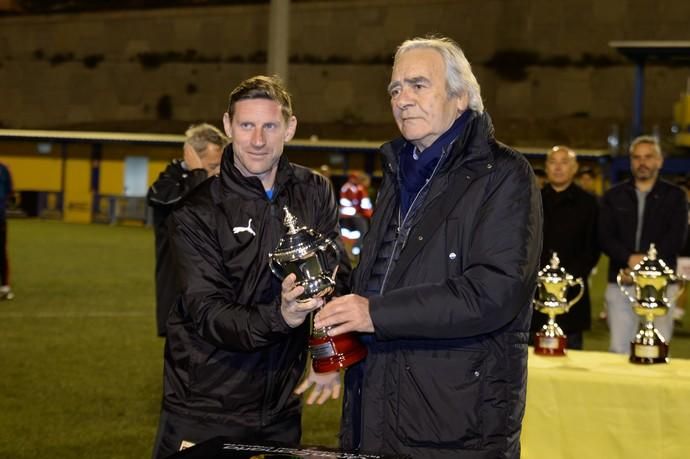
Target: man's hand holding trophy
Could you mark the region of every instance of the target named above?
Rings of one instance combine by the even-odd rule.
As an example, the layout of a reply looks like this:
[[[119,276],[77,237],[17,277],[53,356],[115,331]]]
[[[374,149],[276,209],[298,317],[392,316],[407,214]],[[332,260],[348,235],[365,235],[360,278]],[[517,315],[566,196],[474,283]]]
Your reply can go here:
[[[296,217],[285,207],[284,224],[287,228],[287,234],[282,238],[274,251],[269,254],[269,265],[273,273],[282,280],[293,274],[295,278],[295,284],[304,288],[304,292],[298,296],[297,301],[310,301],[314,298],[325,298],[334,291],[339,255],[336,244],[313,229],[298,226]],[[358,362],[366,356],[366,349],[353,334],[345,334],[330,337],[327,329],[314,329],[312,316],[312,330],[309,342],[313,370],[317,373],[333,372]]]

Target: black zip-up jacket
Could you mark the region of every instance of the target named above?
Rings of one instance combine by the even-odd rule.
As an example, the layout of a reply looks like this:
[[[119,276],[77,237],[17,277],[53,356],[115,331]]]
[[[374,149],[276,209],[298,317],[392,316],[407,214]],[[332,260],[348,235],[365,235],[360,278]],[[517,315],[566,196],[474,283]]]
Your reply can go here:
[[[347,370],[342,425],[342,445],[347,449],[359,447],[363,451],[405,454],[417,458],[452,458],[475,459],[519,458],[519,439],[525,404],[527,365],[527,342],[542,239],[541,199],[532,170],[523,156],[495,140],[489,115],[473,113],[462,133],[428,185],[423,205],[415,210],[413,227],[399,232],[393,256],[400,252],[392,269],[385,274],[381,294],[369,296],[371,317],[376,333],[364,336],[369,352],[365,360]],[[399,139],[382,147],[385,172],[370,230],[364,240],[361,261],[353,276],[353,292],[366,294],[379,251],[386,243],[391,221],[397,219],[400,192],[396,176],[399,154],[406,141]]]
[[[159,336],[165,336],[165,325],[169,312],[173,305],[177,296],[179,284],[177,280],[170,247],[168,224],[168,218],[178,203],[193,189],[207,179],[208,175],[205,169],[200,169],[187,170],[183,165],[183,160],[174,159],[159,176],[149,189],[147,195],[147,202],[153,211],[153,223],[155,239],[156,318],[157,332]]]
[[[602,197],[599,230],[599,242],[602,249],[610,258],[608,276],[608,282],[616,282],[616,277],[621,269],[627,268],[628,258],[635,253],[647,253],[650,244],[654,243],[659,257],[669,266],[675,269],[676,259],[684,244],[688,225],[687,202],[684,190],[662,179],[658,179],[646,197],[639,251],[635,249],[635,240],[638,217],[638,205],[634,182],[632,178],[609,189]]]
[[[258,177],[243,177],[233,164],[233,153],[231,144],[224,152],[220,177],[210,179],[196,189],[172,215],[172,241],[182,288],[181,296],[168,320],[164,370],[164,409],[183,415],[227,425],[264,426],[300,413],[300,401],[292,392],[305,369],[309,320],[292,330],[280,315],[280,280],[270,272],[268,256],[285,234],[283,206],[287,206],[300,225],[310,227],[339,243],[338,208],[332,187],[326,178],[303,167],[290,164],[284,155],[280,160],[272,200],[268,199]],[[347,258],[342,251],[338,279],[338,289],[341,294],[350,271]]]
[[[546,184],[541,191],[544,214],[544,237],[540,265],[541,269],[548,266],[553,253],[557,252],[561,267],[576,278],[582,278],[585,290],[581,299],[570,308],[568,312],[557,317],[557,323],[567,333],[578,332],[591,329],[591,308],[588,284],[587,280],[592,270],[596,265],[600,256],[597,234],[599,205],[595,196],[572,183],[569,187],[559,192],[555,191],[551,185]],[[536,332],[548,321],[548,315],[535,312],[532,319],[531,331]],[[568,298],[573,298],[580,288],[576,287],[568,291]]]

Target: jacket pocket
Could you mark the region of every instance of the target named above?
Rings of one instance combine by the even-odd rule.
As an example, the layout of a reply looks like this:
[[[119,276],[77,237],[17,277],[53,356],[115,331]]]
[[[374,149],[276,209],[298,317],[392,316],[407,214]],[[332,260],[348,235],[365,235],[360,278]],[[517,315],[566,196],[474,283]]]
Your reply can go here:
[[[482,423],[481,412],[485,351],[457,349],[439,349],[433,350],[413,351],[406,353],[401,371],[397,405],[398,409],[396,430],[399,437],[405,444],[415,446],[429,446],[460,447],[466,449],[480,448],[482,443],[481,432]]]

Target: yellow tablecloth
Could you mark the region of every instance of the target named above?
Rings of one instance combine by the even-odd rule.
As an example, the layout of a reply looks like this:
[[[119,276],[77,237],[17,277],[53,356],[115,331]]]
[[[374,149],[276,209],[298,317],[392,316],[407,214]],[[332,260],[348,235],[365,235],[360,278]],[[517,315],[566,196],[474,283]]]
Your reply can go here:
[[[666,365],[635,365],[628,362],[627,356],[599,352],[569,351],[565,358],[536,356],[530,348],[527,399],[527,405],[522,434],[522,459],[596,459],[603,458],[690,459],[690,360],[673,359]]]

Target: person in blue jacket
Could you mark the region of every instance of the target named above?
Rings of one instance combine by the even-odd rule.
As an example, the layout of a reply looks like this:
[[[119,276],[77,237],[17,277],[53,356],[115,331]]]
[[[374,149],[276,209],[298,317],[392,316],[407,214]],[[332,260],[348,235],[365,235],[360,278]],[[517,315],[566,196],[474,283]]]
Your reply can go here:
[[[11,173],[5,165],[0,163],[0,300],[10,300],[14,298],[14,293],[10,287],[9,274],[9,261],[7,247],[7,207],[13,196],[13,189]]]

